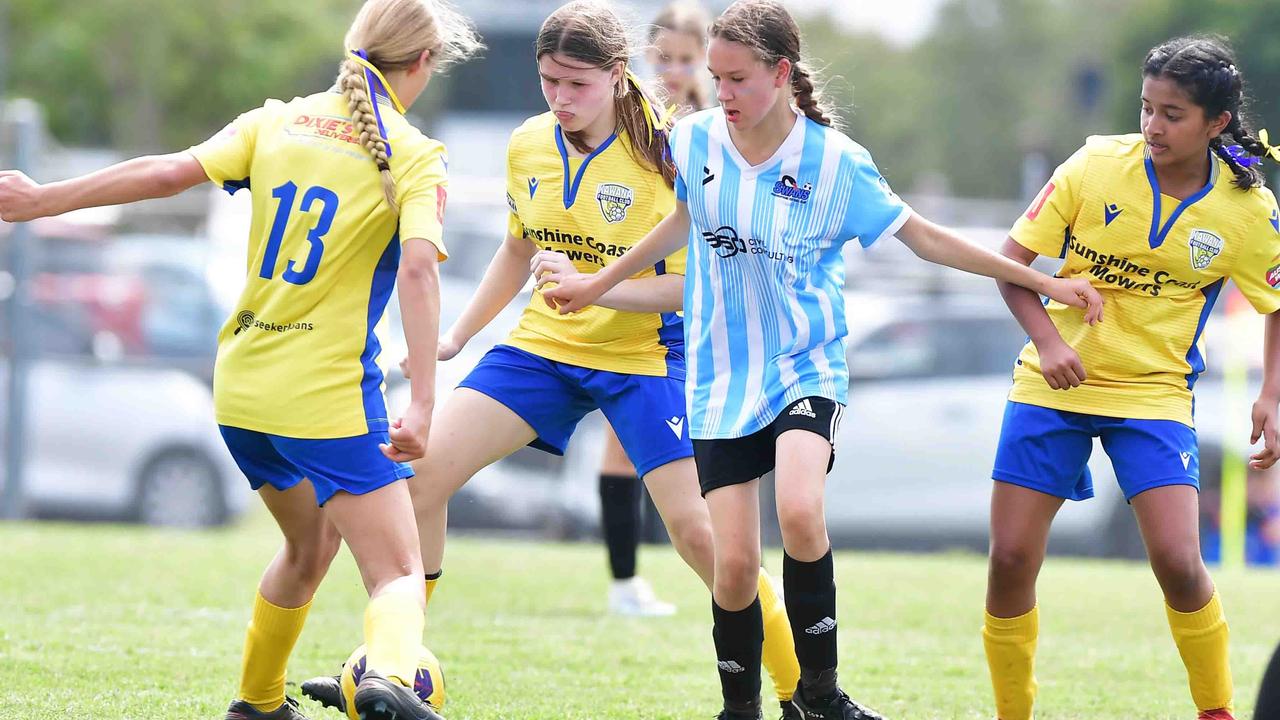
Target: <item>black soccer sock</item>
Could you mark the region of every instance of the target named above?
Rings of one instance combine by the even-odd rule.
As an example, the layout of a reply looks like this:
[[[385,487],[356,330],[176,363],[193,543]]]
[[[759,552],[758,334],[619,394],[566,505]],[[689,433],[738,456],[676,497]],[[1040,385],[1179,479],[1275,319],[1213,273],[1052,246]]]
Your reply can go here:
[[[615,580],[626,580],[636,575],[637,554],[640,532],[640,516],[641,482],[635,475],[617,475],[601,474],[599,484],[602,512],[602,523],[603,533],[608,552],[611,572]]]
[[[837,658],[836,597],[832,554],[830,550],[821,558],[812,562],[801,562],[784,553],[783,580],[786,607],[793,633],[797,658],[801,668],[801,685],[808,697],[827,697],[835,691]]]
[[[1254,716],[1258,720],[1280,720],[1280,646],[1278,646],[1272,657],[1261,683]]]
[[[755,717],[760,708],[761,672],[761,659],[763,636],[763,626],[761,605],[758,597],[747,607],[738,611],[726,611],[713,601],[713,639],[717,654],[719,673],[725,709],[733,713]]]

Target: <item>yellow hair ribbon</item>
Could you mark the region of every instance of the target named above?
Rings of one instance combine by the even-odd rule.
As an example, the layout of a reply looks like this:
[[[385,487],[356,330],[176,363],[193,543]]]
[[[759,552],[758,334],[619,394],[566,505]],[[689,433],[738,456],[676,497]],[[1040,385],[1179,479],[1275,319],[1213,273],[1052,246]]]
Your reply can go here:
[[[400,101],[391,86],[386,79],[381,73],[371,62],[360,56],[356,50],[349,50],[349,57],[369,71],[380,81],[395,109],[402,115],[406,113],[406,109]]]
[[[655,131],[665,130],[670,120],[677,108],[674,104],[668,108],[661,117],[658,116],[643,89],[640,79],[628,68],[625,73],[625,78],[634,85],[639,95],[642,108],[645,115],[649,142],[653,142],[653,135]]]
[[[1280,146],[1272,146],[1269,142],[1269,135],[1267,129],[1262,129],[1258,135],[1258,139],[1265,148],[1265,155],[1280,164]]]

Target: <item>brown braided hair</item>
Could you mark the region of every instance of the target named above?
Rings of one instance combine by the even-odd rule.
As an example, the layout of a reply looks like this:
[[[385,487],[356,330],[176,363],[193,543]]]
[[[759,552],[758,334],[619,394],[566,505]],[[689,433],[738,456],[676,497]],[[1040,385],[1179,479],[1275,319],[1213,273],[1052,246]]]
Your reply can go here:
[[[801,36],[799,27],[784,6],[776,0],[738,0],[714,21],[710,29],[711,37],[742,44],[752,49],[760,60],[771,67],[777,65],[783,57],[792,63],[791,88],[796,106],[810,119],[824,126],[837,127],[837,121],[822,94],[815,84],[815,71],[801,59]]]
[[[1257,157],[1268,157],[1268,149],[1253,133],[1243,113],[1247,102],[1242,74],[1237,67],[1234,53],[1226,39],[1213,36],[1193,36],[1173,39],[1159,45],[1149,52],[1142,66],[1143,77],[1167,78],[1175,82],[1203,111],[1207,119],[1215,119],[1224,112],[1231,113],[1231,119],[1220,136],[1210,139],[1209,146],[1233,171],[1236,187],[1245,190],[1264,185],[1264,176],[1258,166],[1245,167],[1228,149],[1229,144],[1239,145],[1247,154]]]

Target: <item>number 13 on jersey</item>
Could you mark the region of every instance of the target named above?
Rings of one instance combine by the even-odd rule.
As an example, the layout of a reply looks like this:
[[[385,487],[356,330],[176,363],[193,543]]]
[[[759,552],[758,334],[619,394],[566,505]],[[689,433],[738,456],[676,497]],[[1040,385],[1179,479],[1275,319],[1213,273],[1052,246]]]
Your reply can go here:
[[[295,260],[290,259],[281,277],[287,282],[297,285],[303,285],[314,279],[324,252],[323,236],[329,232],[338,208],[338,197],[332,190],[314,185],[304,193],[298,209],[300,213],[309,213],[318,202],[322,207],[316,225],[308,231],[306,238],[309,244],[309,249],[301,270],[297,270]],[[268,280],[272,279],[283,239],[299,188],[291,181],[272,189],[272,197],[278,200],[278,208],[266,246],[259,274],[261,278]]]

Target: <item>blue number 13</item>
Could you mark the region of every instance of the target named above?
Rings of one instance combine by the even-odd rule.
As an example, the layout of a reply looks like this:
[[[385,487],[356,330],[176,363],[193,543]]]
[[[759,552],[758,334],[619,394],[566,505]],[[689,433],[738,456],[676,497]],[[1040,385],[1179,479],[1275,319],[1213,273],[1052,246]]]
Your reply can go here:
[[[308,213],[317,201],[323,205],[317,224],[306,234],[310,247],[305,263],[300,271],[295,268],[295,261],[291,259],[282,275],[283,280],[296,285],[304,285],[313,279],[319,267],[324,251],[323,237],[331,228],[338,206],[338,196],[325,187],[314,186],[306,191],[299,207],[299,212]],[[269,280],[273,278],[274,270],[289,218],[292,212],[298,189],[294,182],[288,182],[272,190],[272,197],[280,201],[265,250],[259,274],[261,278]]]

